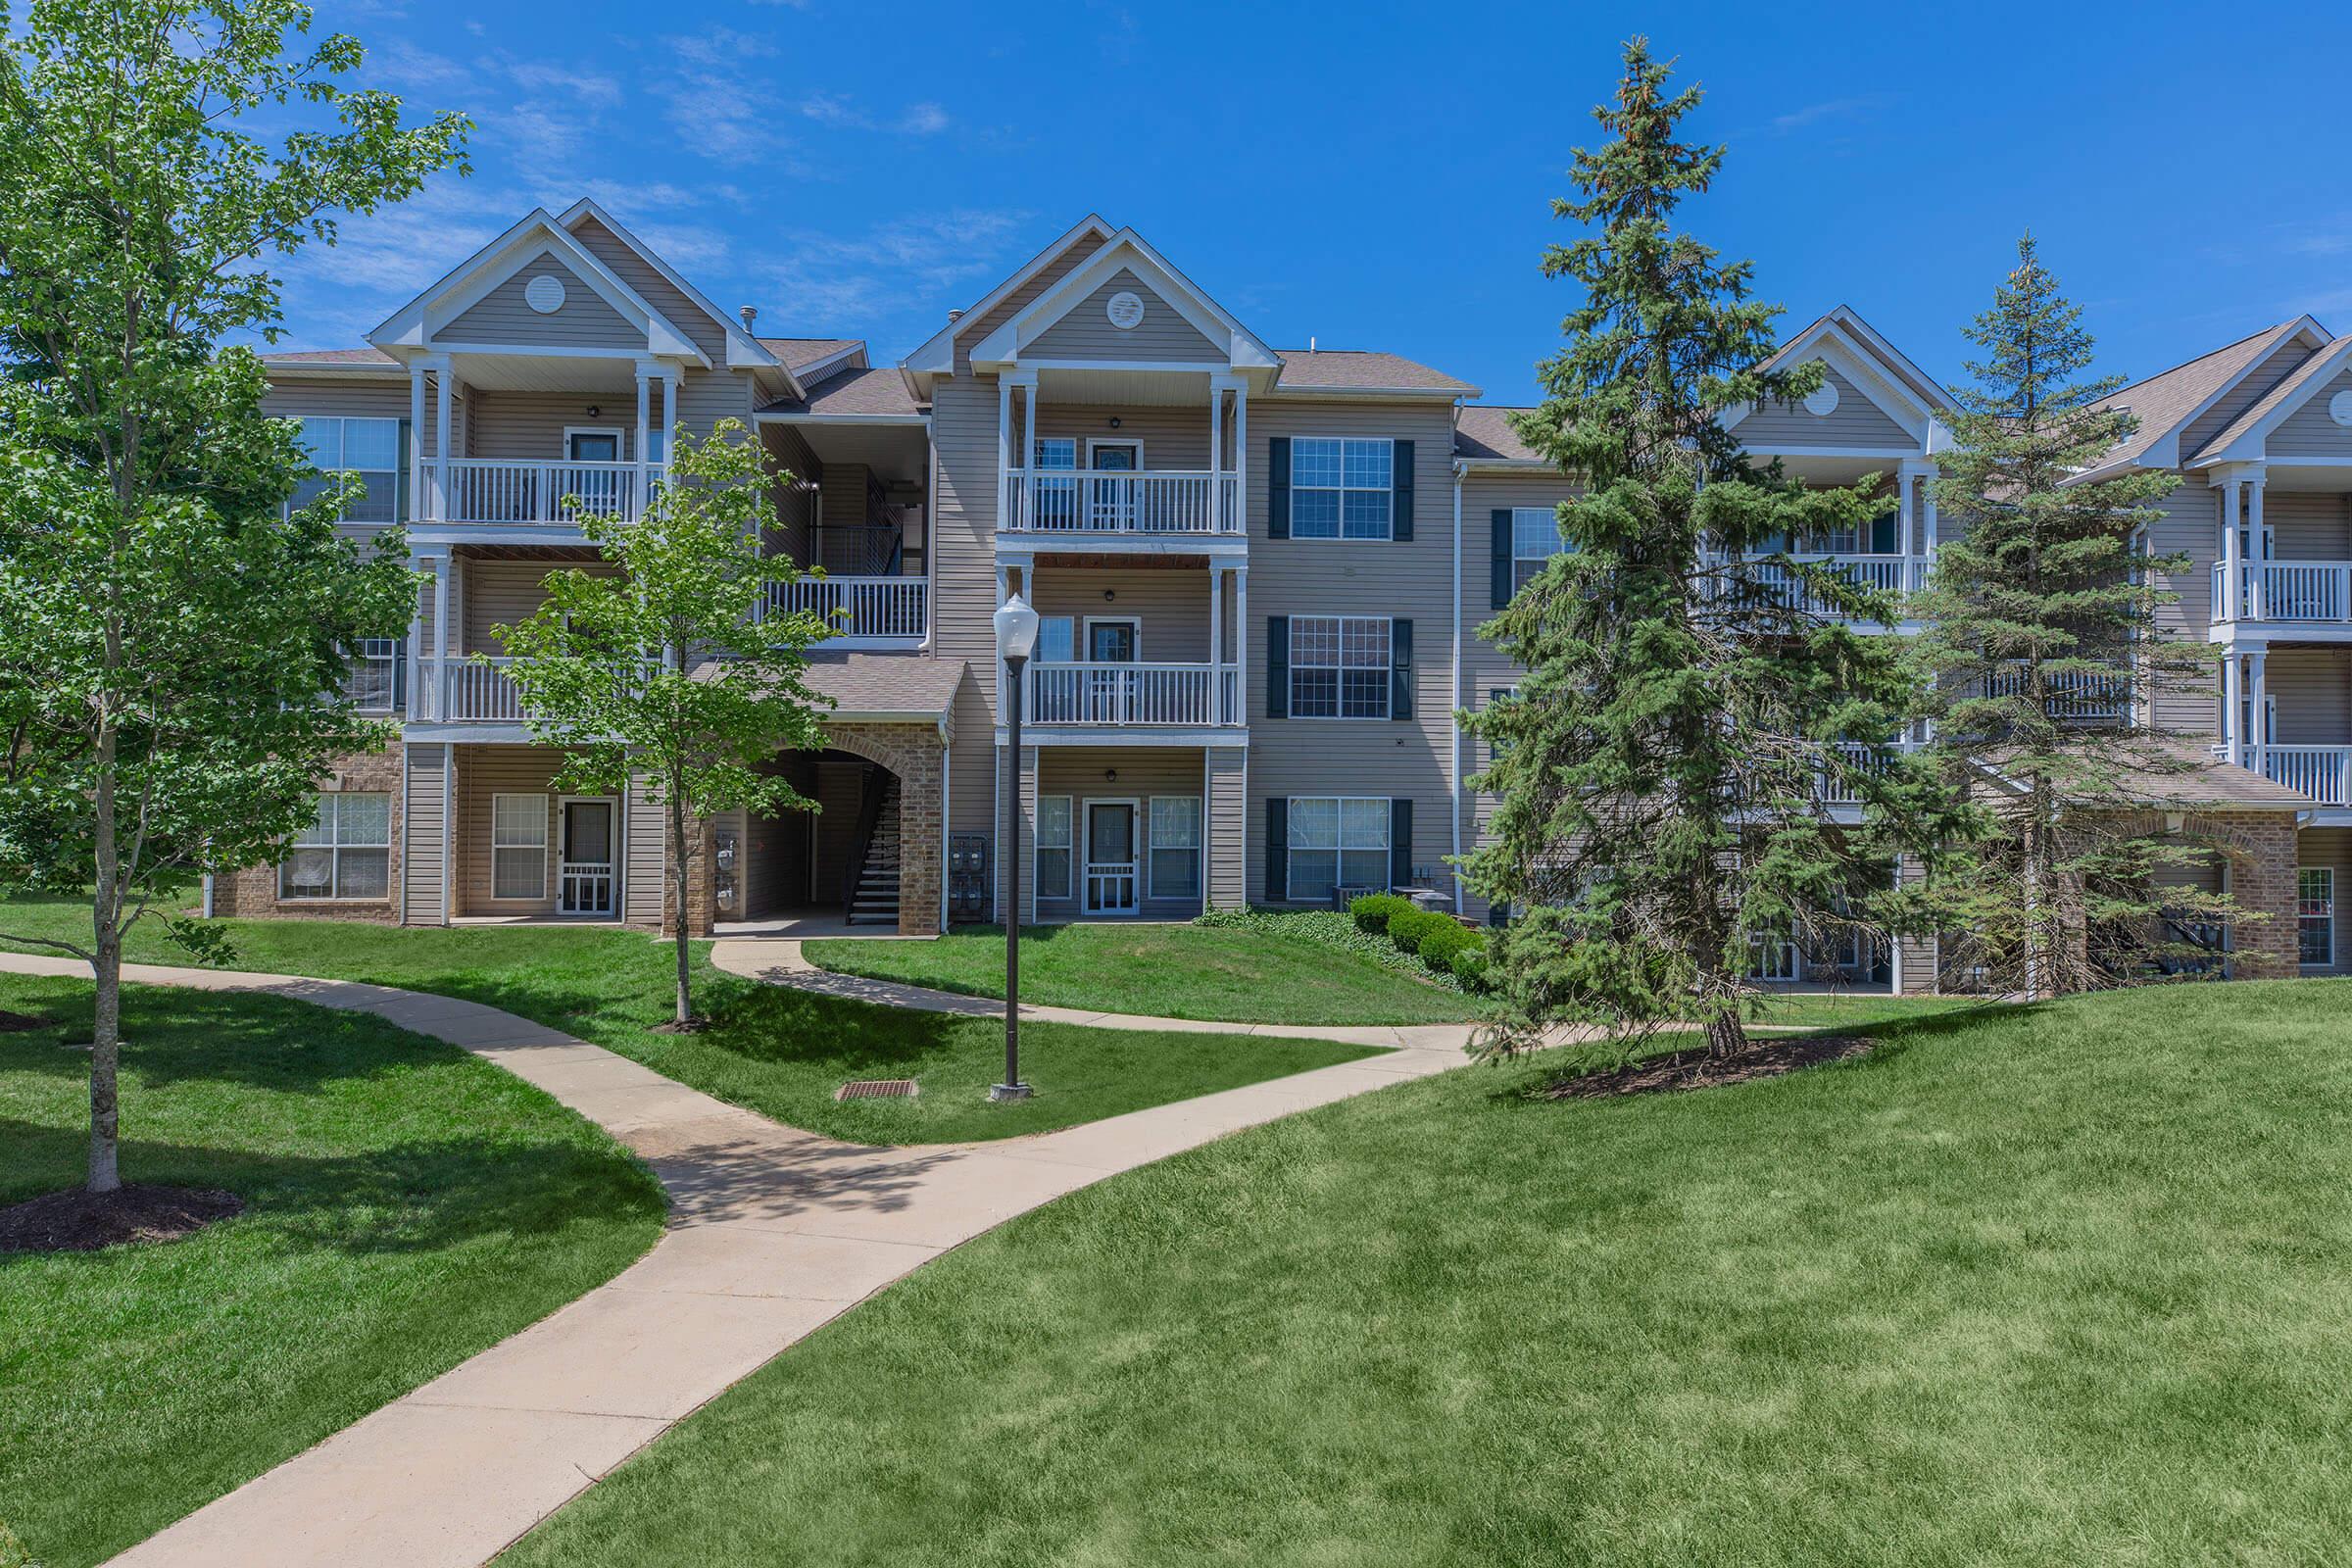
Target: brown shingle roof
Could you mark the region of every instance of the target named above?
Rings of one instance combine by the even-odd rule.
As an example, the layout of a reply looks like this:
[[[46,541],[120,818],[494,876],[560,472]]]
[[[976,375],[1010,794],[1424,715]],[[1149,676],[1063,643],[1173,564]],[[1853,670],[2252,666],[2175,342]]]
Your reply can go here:
[[[828,652],[821,647],[808,653],[806,684],[813,694],[833,701],[832,717],[845,721],[857,718],[879,721],[936,722],[948,715],[967,666],[963,661],[936,659],[915,653]],[[693,677],[706,680],[716,676],[717,664],[704,664]]]
[[[1508,415],[1529,411],[1496,406],[1473,405],[1460,409],[1454,447],[1456,456],[1474,461],[1543,462],[1543,457],[1525,442],[1509,424]]]
[[[2136,808],[2175,810],[2307,810],[2317,804],[2312,799],[2213,754],[2207,744],[2187,737],[2152,737],[2147,740],[2144,766],[2126,760],[2114,768],[2112,790],[2102,789],[2096,802],[2083,795],[2082,803],[2104,808],[2126,805]],[[2015,792],[2022,788],[2015,781],[2002,779],[1996,762],[1991,776]]]
[[[2099,468],[2137,461],[2224,388],[2258,363],[2291,332],[2298,323],[2290,321],[2271,327],[2120,390],[2099,406],[2106,409],[2129,408],[2140,422],[2131,438],[2098,459]]]
[[[306,351],[266,351],[260,356],[266,364],[292,365],[314,364],[328,365],[360,365],[393,367],[401,363],[371,346],[360,348]]]
[[[893,415],[914,416],[928,411],[909,394],[903,377],[895,366],[848,370],[827,377],[810,389],[808,399],[781,399],[760,408],[762,414],[851,415]]]
[[[760,337],[755,340],[785,363],[796,374],[807,366],[815,364],[860,344],[862,340],[854,338],[798,338]]]
[[[2308,389],[2312,382],[2331,375],[2343,368],[2344,360],[2341,354],[2323,349],[2317,352],[2285,376],[2268,393],[2258,400],[2196,454],[2183,457],[2183,466],[2197,466],[2205,465],[2279,407]]]
[[[1282,391],[1324,389],[1378,391],[1427,391],[1461,396],[1477,396],[1479,389],[1452,376],[1396,355],[1371,351],[1317,351],[1296,350],[1281,353],[1284,365],[1276,385]]]

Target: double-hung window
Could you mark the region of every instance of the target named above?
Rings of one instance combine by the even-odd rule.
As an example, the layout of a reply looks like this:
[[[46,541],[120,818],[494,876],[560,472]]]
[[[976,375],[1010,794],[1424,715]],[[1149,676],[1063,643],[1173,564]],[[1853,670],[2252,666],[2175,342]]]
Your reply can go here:
[[[1513,565],[1512,588],[1515,593],[1542,571],[1551,557],[1569,549],[1561,534],[1556,509],[1548,507],[1516,507],[1511,510],[1511,535]]]
[[[1292,798],[1287,802],[1287,893],[1294,902],[1324,903],[1338,887],[1387,890],[1390,884],[1390,843],[1391,802],[1384,798]]]
[[[1042,796],[1037,799],[1034,868],[1036,896],[1041,899],[1068,899],[1072,897],[1072,799],[1067,796]]]
[[[279,869],[279,898],[283,901],[329,900],[382,900],[389,896],[389,839],[390,798],[388,794],[328,792],[317,795],[314,821],[292,837]]]
[[[492,799],[492,898],[499,900],[536,900],[546,898],[549,837],[549,800],[544,794],[498,794]]]
[[[288,505],[295,510],[307,505],[330,488],[337,473],[348,472],[358,475],[366,484],[366,493],[350,502],[341,514],[341,520],[353,523],[389,523],[397,521],[400,458],[400,421],[395,418],[304,416],[299,419],[298,443],[320,476],[299,481]]]
[[[1342,616],[1294,616],[1290,618],[1290,715],[1299,717],[1386,719],[1391,716],[1393,626],[1389,617]]]
[[[1296,438],[1292,443],[1290,536],[1297,538],[1390,539],[1393,528],[1395,444],[1390,439]]]
[[[1149,876],[1151,898],[1197,898],[1200,896],[1201,800],[1198,797],[1157,796],[1151,799],[1149,813]]]
[[[1076,439],[1068,437],[1038,438],[1032,454],[1032,467],[1040,473],[1034,480],[1035,508],[1033,526],[1041,528],[1069,528],[1076,525],[1076,477],[1046,477],[1048,469],[1056,474],[1077,469]]]
[[[395,706],[397,672],[401,649],[400,640],[387,638],[362,639],[348,663],[344,684],[344,696],[362,712],[390,712]]]
[[[2297,880],[2297,930],[2299,962],[2304,965],[2329,966],[2334,963],[2335,939],[2334,935],[2333,871],[2331,867],[2304,867],[2299,869]]]

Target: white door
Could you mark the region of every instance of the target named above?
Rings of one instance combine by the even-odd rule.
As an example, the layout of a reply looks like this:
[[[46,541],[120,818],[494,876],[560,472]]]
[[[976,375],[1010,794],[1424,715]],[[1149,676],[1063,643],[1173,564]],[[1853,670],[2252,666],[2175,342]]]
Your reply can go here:
[[[1092,497],[1090,526],[1101,529],[1123,530],[1133,527],[1136,515],[1137,482],[1132,476],[1141,466],[1141,442],[1097,440],[1090,443],[1090,466],[1098,475],[1088,482]]]
[[[1135,845],[1138,808],[1132,801],[1104,802],[1089,801],[1086,809],[1086,911],[1093,913],[1116,914],[1135,912],[1138,907],[1138,868]]]
[[[616,804],[610,800],[565,800],[561,803],[560,831],[560,910],[564,913],[609,915],[613,912],[614,861]]]

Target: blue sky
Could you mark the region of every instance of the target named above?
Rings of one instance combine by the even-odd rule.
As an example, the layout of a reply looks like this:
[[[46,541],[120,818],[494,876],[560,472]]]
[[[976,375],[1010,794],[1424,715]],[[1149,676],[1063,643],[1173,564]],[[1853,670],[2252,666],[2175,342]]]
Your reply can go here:
[[[478,121],[471,179],[444,178],[403,209],[348,223],[340,249],[304,254],[288,271],[288,347],[342,347],[530,207],[593,193],[725,307],[757,303],[763,333],[866,336],[879,363],[898,357],[1089,210],[1133,226],[1274,346],[1381,347],[1476,382],[1492,401],[1526,401],[1572,295],[1537,270],[1573,145],[1596,139],[1588,109],[1613,86],[1617,42],[1643,29],[1708,91],[1691,132],[1731,144],[1718,189],[1685,208],[1688,226],[1728,253],[1755,259],[1761,295],[1788,306],[1791,329],[1835,303],[1848,303],[1941,380],[1958,374],[1961,322],[1984,305],[2029,224],[2099,335],[2104,368],[2142,375],[2306,310],[2333,330],[2352,329],[2352,184],[2342,98],[2318,67],[2352,51],[2352,8],[2337,5],[2183,5],[1930,7],[1798,5],[1313,7],[1094,3],[935,7],[903,0],[728,0],[672,8],[577,0],[456,5],[433,0],[321,0],[320,20],[370,44],[369,77],[423,109],[460,108]]]

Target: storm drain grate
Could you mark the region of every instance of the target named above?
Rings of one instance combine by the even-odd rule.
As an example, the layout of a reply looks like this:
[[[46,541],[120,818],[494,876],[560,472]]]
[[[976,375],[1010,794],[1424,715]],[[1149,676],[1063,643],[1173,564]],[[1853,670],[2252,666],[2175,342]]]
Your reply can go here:
[[[837,1102],[852,1100],[893,1098],[913,1098],[919,1093],[917,1081],[900,1078],[900,1080],[865,1080],[846,1082],[836,1090],[834,1097]]]

